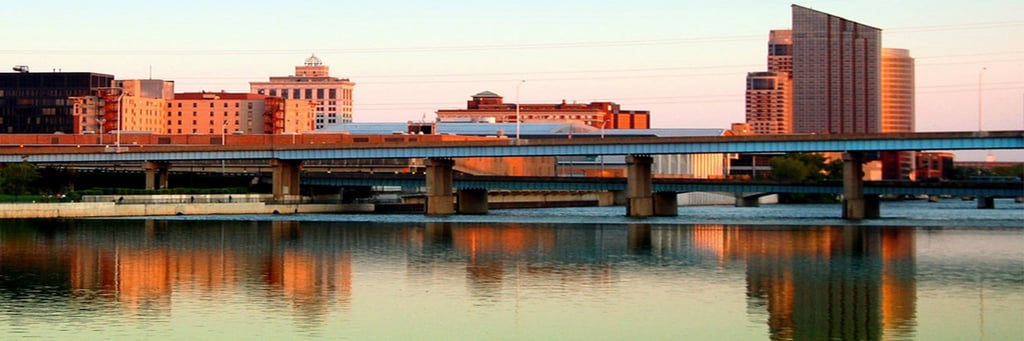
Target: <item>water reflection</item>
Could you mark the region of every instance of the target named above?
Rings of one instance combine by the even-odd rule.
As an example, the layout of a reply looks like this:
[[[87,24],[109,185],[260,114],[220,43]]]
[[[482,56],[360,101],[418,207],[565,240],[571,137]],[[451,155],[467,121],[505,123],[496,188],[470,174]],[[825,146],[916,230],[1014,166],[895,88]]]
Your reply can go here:
[[[238,222],[84,220],[80,221],[18,221],[0,228],[0,315],[30,314],[10,306],[35,306],[59,310],[71,302],[78,313],[91,311],[144,319],[168,319],[180,295],[193,295],[210,304],[229,305],[235,300],[255,303],[315,325],[326,323],[332,314],[349,312],[356,298],[373,296],[373,282],[358,286],[359,277],[374,278],[373,272],[400,263],[406,280],[429,290],[454,277],[464,278],[466,293],[475,304],[492,305],[515,299],[517,312],[520,290],[527,290],[535,297],[581,294],[608,301],[648,285],[669,292],[681,278],[706,276],[712,279],[690,278],[686,282],[706,281],[715,293],[728,292],[712,283],[720,278],[745,281],[746,319],[765,326],[770,339],[899,339],[914,338],[918,300],[917,229],[845,226],[819,227],[691,225],[627,225],[484,224],[439,222],[408,224],[304,222]],[[650,278],[650,283],[623,280],[638,277]]]

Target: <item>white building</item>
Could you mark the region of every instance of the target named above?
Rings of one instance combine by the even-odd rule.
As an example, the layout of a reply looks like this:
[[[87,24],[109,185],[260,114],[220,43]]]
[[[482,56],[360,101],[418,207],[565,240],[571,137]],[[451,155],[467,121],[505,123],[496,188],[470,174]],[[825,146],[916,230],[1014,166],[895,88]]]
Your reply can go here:
[[[280,77],[272,77],[266,82],[250,82],[250,92],[259,94],[287,99],[302,99],[316,102],[315,115],[315,130],[331,125],[352,122],[353,94],[355,83],[346,78],[329,77],[329,66],[324,65],[318,57],[313,55],[305,60],[304,65],[295,67],[295,75]]]

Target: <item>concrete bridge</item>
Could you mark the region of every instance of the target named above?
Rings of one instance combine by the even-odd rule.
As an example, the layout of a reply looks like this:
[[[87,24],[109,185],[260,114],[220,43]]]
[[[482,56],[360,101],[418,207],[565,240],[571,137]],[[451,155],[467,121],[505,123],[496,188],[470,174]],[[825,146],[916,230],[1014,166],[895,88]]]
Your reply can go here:
[[[125,146],[71,145],[47,143],[9,145],[0,137],[0,163],[25,162],[68,164],[94,162],[138,162],[147,165],[147,183],[158,187],[172,162],[187,160],[268,160],[273,170],[273,190],[275,197],[298,195],[301,167],[303,160],[406,158],[427,158],[427,215],[446,215],[456,213],[453,197],[453,158],[520,156],[619,155],[627,155],[627,216],[649,217],[669,206],[667,196],[654,191],[650,155],[667,154],[786,152],[843,152],[844,158],[843,219],[861,219],[877,217],[878,196],[865,192],[861,167],[868,153],[881,151],[1024,149],[1024,131],[991,132],[903,133],[885,134],[732,136],[726,137],[619,137],[579,139],[512,140],[506,139],[403,141],[375,143],[352,139],[348,143],[292,144],[233,145],[220,140],[224,145],[173,145],[169,144],[137,145]]]
[[[487,212],[488,192],[498,190],[598,191],[623,192],[629,187],[628,178],[610,177],[531,177],[509,176],[456,176],[451,180],[456,198],[456,212],[462,214],[482,214]],[[655,206],[655,215],[674,216],[678,210],[673,206],[676,194],[691,192],[724,192],[735,194],[737,206],[757,206],[759,196],[781,193],[816,193],[842,195],[845,189],[842,181],[835,180],[821,181],[729,180],[706,179],[664,179],[654,178],[651,183],[654,197],[663,196],[666,207]],[[904,181],[863,181],[865,195],[880,195],[939,196],[978,197],[979,208],[992,208],[992,198],[1011,198],[1024,197],[1024,181],[945,181],[923,182],[902,180]],[[426,180],[422,175],[410,174],[398,174],[342,173],[324,174],[309,174],[301,180],[303,186],[362,187],[380,186],[412,188],[427,187]]]

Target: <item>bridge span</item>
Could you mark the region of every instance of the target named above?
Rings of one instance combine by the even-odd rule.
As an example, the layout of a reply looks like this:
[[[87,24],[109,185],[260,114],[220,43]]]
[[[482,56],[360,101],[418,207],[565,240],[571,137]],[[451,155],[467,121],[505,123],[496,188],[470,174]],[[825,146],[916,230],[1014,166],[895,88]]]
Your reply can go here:
[[[223,145],[177,145],[157,143],[107,146],[97,145],[38,143],[5,144],[0,136],[0,163],[22,162],[67,164],[95,162],[143,162],[147,170],[147,184],[160,184],[159,180],[149,180],[165,173],[171,162],[186,160],[268,160],[273,169],[274,197],[298,195],[302,162],[306,160],[420,158],[427,159],[427,215],[455,214],[452,158],[527,156],[627,155],[627,216],[643,217],[661,214],[655,207],[669,207],[667,196],[656,194],[651,173],[652,155],[662,154],[741,153],[774,152],[844,152],[843,217],[849,219],[877,218],[878,196],[865,191],[861,166],[870,152],[885,151],[958,150],[1024,149],[1024,131],[902,133],[877,134],[724,136],[707,137],[618,137],[575,139],[464,139],[457,141],[430,139],[420,141],[372,142],[354,139],[342,143],[280,144],[233,145],[220,140]]]

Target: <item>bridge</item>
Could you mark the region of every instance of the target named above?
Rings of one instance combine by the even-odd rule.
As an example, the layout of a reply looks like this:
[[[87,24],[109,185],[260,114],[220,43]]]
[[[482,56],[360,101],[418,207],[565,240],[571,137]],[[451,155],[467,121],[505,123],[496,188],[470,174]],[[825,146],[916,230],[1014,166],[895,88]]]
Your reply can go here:
[[[70,145],[49,143],[6,145],[0,139],[0,163],[22,162],[43,163],[132,162],[146,163],[147,183],[157,183],[153,179],[165,172],[171,162],[187,160],[268,160],[273,170],[274,196],[279,197],[298,194],[300,167],[304,160],[403,158],[428,158],[426,179],[427,195],[426,215],[445,215],[455,213],[452,158],[527,156],[627,155],[627,216],[675,215],[674,195],[654,191],[650,155],[670,154],[789,152],[844,152],[843,217],[849,219],[877,218],[878,204],[877,195],[865,192],[861,168],[867,153],[882,151],[959,150],[1024,149],[1024,131],[965,132],[818,135],[784,135],[705,137],[624,137],[526,140],[500,139],[449,141],[434,140],[387,143],[343,143],[235,145],[220,139],[221,145],[195,145],[147,144],[106,146],[98,145]]]

